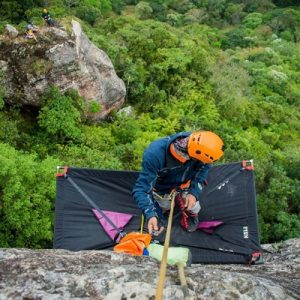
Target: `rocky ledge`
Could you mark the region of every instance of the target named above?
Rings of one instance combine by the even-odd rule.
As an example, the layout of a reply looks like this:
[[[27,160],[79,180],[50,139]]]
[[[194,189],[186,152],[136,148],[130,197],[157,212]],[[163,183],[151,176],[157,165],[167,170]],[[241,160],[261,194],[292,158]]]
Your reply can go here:
[[[93,299],[97,300],[154,299],[157,285],[160,263],[152,258],[146,257],[136,257],[114,253],[110,251],[88,251],[72,252],[63,250],[0,249],[0,299]],[[185,268],[189,294],[192,299],[254,299],[258,300],[277,299],[300,299],[300,239],[292,239],[282,243],[262,246],[266,251],[264,255],[264,264],[251,266],[243,265],[194,265]],[[164,292],[164,299],[176,300],[184,298],[180,285],[176,267],[168,267]]]

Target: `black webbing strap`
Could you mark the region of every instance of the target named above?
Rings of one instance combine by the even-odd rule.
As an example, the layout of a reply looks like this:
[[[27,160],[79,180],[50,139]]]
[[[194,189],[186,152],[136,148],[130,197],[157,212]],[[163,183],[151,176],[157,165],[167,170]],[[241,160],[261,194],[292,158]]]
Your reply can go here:
[[[84,198],[93,208],[97,210],[104,219],[116,230],[119,236],[123,237],[124,235],[125,237],[126,233],[121,231],[105,214],[95,203],[79,186],[75,183],[73,179],[71,179],[66,173],[64,177],[72,184],[72,185]],[[118,236],[115,238],[117,239]]]

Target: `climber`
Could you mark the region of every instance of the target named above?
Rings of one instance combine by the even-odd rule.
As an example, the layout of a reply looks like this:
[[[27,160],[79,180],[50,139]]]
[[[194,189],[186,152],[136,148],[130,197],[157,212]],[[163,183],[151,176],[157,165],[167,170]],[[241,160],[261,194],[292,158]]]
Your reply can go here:
[[[34,25],[32,24],[34,23],[29,22],[27,23],[25,29],[26,27],[26,32],[30,30],[31,30],[35,33],[39,31],[38,27]]]
[[[26,26],[26,35],[25,37],[30,39],[34,38],[33,39],[37,40],[35,34],[37,31],[38,33],[38,27],[32,24],[33,23],[28,23]]]
[[[205,183],[211,163],[217,161],[223,154],[223,148],[224,144],[220,137],[214,133],[209,131],[196,131],[194,132],[184,132],[162,138],[152,142],[144,152],[141,171],[133,189],[132,194],[139,208],[143,211],[147,224],[148,232],[157,235],[161,230],[165,214],[169,211],[170,207],[169,194],[175,187],[177,191],[176,202],[182,213],[180,225],[187,231],[192,232],[198,228],[198,214],[201,208],[200,204],[202,188]]]
[[[30,29],[26,32],[26,36],[25,37],[29,39],[35,39],[33,40],[37,41],[35,34],[34,34],[32,29]]]
[[[50,14],[47,9],[43,9],[43,11],[42,15],[41,15],[47,25],[51,27],[54,26],[55,26],[55,22],[54,21],[51,17]]]

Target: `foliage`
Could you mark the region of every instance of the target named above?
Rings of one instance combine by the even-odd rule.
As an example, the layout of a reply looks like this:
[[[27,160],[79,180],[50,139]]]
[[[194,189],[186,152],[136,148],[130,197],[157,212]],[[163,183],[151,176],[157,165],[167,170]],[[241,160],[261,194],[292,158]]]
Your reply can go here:
[[[226,20],[231,24],[240,24],[244,17],[246,13],[244,12],[243,11],[243,4],[229,3],[227,7],[224,12],[225,21]]]
[[[54,138],[63,142],[67,139],[76,139],[80,138],[81,131],[78,127],[81,121],[81,113],[79,109],[82,105],[82,103],[74,103],[74,101],[83,101],[79,98],[72,98],[70,94],[68,95],[62,95],[57,88],[52,88],[44,98],[45,104],[41,110],[38,119],[38,123],[41,128],[45,130],[48,135]]]
[[[254,29],[258,27],[258,26],[262,24],[263,19],[263,15],[260,13],[255,12],[248,14],[243,20],[243,24],[248,28]]]
[[[217,98],[217,102],[220,110],[225,119],[229,119],[244,127],[250,126],[257,117],[256,113],[256,108],[251,101],[251,91],[249,87],[250,83],[250,78],[247,72],[242,67],[237,64],[228,62],[223,58],[222,58],[221,62],[215,65],[212,69],[212,75],[209,81],[213,84]]]
[[[1,247],[32,247],[36,248],[45,247],[51,247],[53,222],[53,214],[55,191],[55,186],[54,173],[57,162],[54,158],[48,158],[43,161],[38,161],[34,154],[30,155],[26,155],[19,153],[11,147],[6,144],[0,143],[0,188],[1,192],[0,221],[0,243]]]
[[[0,109],[1,111],[4,106],[4,105],[5,89],[3,85],[1,84],[1,80],[3,77],[3,76],[0,72]]]
[[[273,0],[274,4],[275,4],[282,7],[291,6],[295,6],[299,4],[298,1],[299,0]]]
[[[88,108],[89,109],[87,109],[89,113],[99,113],[101,110],[101,105],[96,101],[91,101],[90,103],[89,101]]]
[[[5,1],[1,1],[0,6],[0,16],[1,18],[11,20],[16,22],[17,21],[22,17],[27,9],[33,7],[34,5],[33,1],[29,0],[21,1],[7,0]]]
[[[124,1],[120,0],[113,0],[115,1],[111,1],[112,10],[118,14],[121,14],[124,8],[124,7],[126,4]]]
[[[78,6],[75,11],[75,15],[85,21],[92,25],[94,24],[98,17],[99,18],[101,15],[101,10],[93,6],[87,7],[89,6]]]
[[[280,35],[284,33],[290,33],[292,37],[295,42],[299,41],[300,37],[299,34],[300,16],[300,12],[297,10],[290,8],[288,9],[284,9],[286,10],[279,9],[272,11],[265,16],[265,20],[267,23],[273,30],[275,34]]]
[[[20,143],[21,137],[19,133],[18,127],[20,123],[20,122],[16,117],[15,113],[10,111],[1,111],[0,114],[0,125],[2,129],[0,132],[0,140],[1,142],[9,144],[15,147]]]
[[[113,169],[118,170],[122,169],[123,165],[119,158],[112,155],[109,151],[105,152],[102,150],[92,149],[83,145],[79,146],[70,145],[66,147],[62,147],[59,155],[60,160],[64,162],[64,164],[69,165],[74,165],[80,167],[96,168],[107,169]]]
[[[245,48],[253,46],[253,41],[248,35],[248,29],[245,27],[237,27],[231,31],[227,32],[224,39],[222,43],[222,47],[223,49],[232,48],[238,47]]]
[[[35,59],[33,62],[33,63],[28,66],[27,66],[29,71],[34,75],[38,77],[39,77],[42,75],[46,76],[45,75],[49,72],[48,71],[52,69],[53,65],[49,60],[41,59]]]
[[[138,18],[142,19],[146,19],[150,17],[153,11],[153,10],[149,3],[141,1],[136,5],[135,9],[136,15],[137,13]]]
[[[113,60],[117,71],[127,84],[128,88],[128,98],[131,104],[142,106],[142,110],[149,110],[153,109],[153,104],[164,101],[177,93],[182,81],[184,81],[188,78],[197,76],[195,73],[203,70],[203,76],[205,74],[209,60],[206,50],[210,47],[204,33],[208,29],[204,26],[198,28],[199,39],[190,40],[184,31],[175,29],[168,25],[150,20],[144,22],[123,17],[119,19],[109,19],[100,25],[104,36],[109,34],[111,39],[111,43],[107,45],[101,43],[102,46]],[[199,36],[205,36],[202,40]],[[96,44],[98,40],[93,40]],[[143,101],[139,101],[142,97]]]

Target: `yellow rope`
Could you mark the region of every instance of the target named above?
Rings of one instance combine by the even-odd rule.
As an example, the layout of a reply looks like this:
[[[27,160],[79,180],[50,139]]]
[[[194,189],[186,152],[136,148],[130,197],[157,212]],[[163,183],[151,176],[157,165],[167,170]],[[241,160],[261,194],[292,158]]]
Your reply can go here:
[[[140,231],[141,235],[143,233],[144,221],[144,214],[142,214],[141,224]]]
[[[166,272],[167,264],[167,260],[168,250],[170,242],[171,231],[172,223],[174,208],[174,204],[176,193],[175,191],[172,191],[170,197],[171,195],[171,205],[166,234],[165,240],[162,257],[160,268],[160,272],[158,284],[156,292],[156,300],[162,300],[164,284]]]

